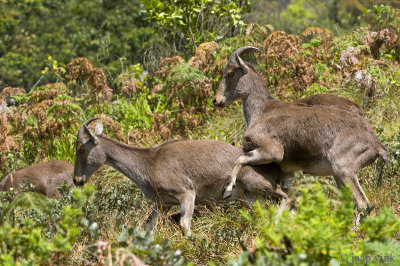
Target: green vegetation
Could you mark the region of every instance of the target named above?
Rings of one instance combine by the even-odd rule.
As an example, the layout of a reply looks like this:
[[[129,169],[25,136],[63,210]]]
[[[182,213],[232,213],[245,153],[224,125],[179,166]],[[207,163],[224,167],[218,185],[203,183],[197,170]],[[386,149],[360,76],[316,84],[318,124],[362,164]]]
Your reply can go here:
[[[359,234],[364,236],[360,239],[352,229],[353,223],[353,208],[352,195],[349,189],[338,192],[336,188],[319,184],[311,186],[301,187],[297,190],[303,194],[296,203],[296,214],[292,214],[286,209],[280,217],[276,219],[277,207],[264,208],[260,203],[255,203],[253,212],[243,212],[244,219],[254,225],[259,233],[255,249],[252,253],[243,253],[236,264],[245,265],[250,260],[256,260],[259,265],[275,265],[282,264],[297,265],[302,263],[311,264],[318,262],[322,265],[331,265],[351,263],[358,258],[370,256],[372,261],[384,254],[391,254],[396,259],[391,262],[400,262],[397,258],[399,254],[400,243],[391,239],[398,233],[400,225],[400,219],[388,209],[383,209],[379,215],[366,218],[362,223]],[[328,187],[332,197],[327,197],[322,189]]]
[[[200,44],[206,42],[223,39],[229,36],[233,36],[236,29],[244,25],[242,14],[249,11],[250,4],[250,0],[237,0],[233,1],[221,0],[216,1],[206,0],[173,1],[169,2],[157,0],[144,0],[142,1],[151,19],[157,23],[171,45],[175,51],[177,50],[181,51],[185,49],[192,51]]]
[[[0,86],[19,86],[29,90],[40,80],[46,83],[53,79],[50,75],[41,74],[41,70],[45,68],[45,59],[50,55],[57,59],[59,63],[63,67],[74,58],[84,56],[96,61],[104,67],[109,75],[115,75],[121,71],[121,65],[124,61],[133,62],[139,62],[142,58],[143,53],[161,40],[151,26],[146,21],[146,17],[142,11],[139,0],[97,1],[92,0],[84,2],[77,0],[58,1],[52,0],[39,0],[27,1],[0,1],[0,35],[3,36],[0,41]],[[152,60],[151,56],[147,59]]]
[[[361,0],[348,1],[344,0],[325,0],[321,1],[309,0],[292,0],[288,1],[280,0],[254,0],[252,3],[252,10],[249,22],[256,22],[263,25],[270,24],[277,29],[290,33],[298,33],[303,31],[308,27],[316,26],[329,29],[336,32],[346,32],[355,28],[353,27],[364,27],[370,24],[379,29],[383,26],[375,24],[376,14],[370,10],[380,9],[382,12],[386,7],[400,8],[399,1],[383,1],[379,0],[375,1]]]
[[[400,262],[400,72],[399,61],[400,11],[389,5],[371,6],[364,1],[325,1],[313,6],[314,1],[264,1],[266,6],[260,7],[261,1],[191,1],[190,10],[185,1],[174,1],[170,6],[164,1],[99,1],[0,1],[0,70],[0,180],[13,170],[41,161],[58,159],[75,162],[75,136],[82,121],[100,116],[107,136],[133,146],[150,146],[175,138],[200,139],[217,139],[240,145],[245,128],[240,103],[235,103],[225,109],[214,109],[211,98],[218,86],[228,55],[239,46],[252,45],[261,48],[261,53],[246,57],[263,76],[271,93],[279,100],[289,101],[317,93],[328,93],[348,98],[361,106],[368,121],[387,148],[389,155],[388,166],[378,162],[362,170],[359,177],[360,183],[375,208],[370,216],[362,218],[358,232],[353,230],[353,203],[348,190],[338,191],[332,178],[312,178],[302,174],[296,174],[291,200],[294,213],[286,211],[277,219],[275,203],[257,203],[248,209],[237,203],[211,207],[198,206],[192,224],[192,237],[186,238],[171,217],[176,209],[161,218],[153,233],[144,231],[143,225],[152,208],[152,203],[143,196],[135,184],[118,172],[103,166],[83,189],[60,186],[61,199],[48,199],[32,192],[32,187],[24,187],[25,193],[16,195],[15,191],[0,192],[0,265],[69,264],[90,265],[133,264],[137,258],[150,265],[222,264],[245,265],[252,263],[259,265],[332,265],[358,263],[380,264],[394,258],[394,265]],[[280,9],[280,17],[259,18],[260,26],[251,19],[268,9]]]

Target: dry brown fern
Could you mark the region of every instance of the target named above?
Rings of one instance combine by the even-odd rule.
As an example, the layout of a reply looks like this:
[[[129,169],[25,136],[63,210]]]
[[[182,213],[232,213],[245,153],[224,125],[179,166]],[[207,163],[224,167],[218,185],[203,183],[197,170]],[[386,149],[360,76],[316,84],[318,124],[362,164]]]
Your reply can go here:
[[[23,93],[21,94],[26,94],[25,90],[21,88],[7,87],[6,87],[2,89],[0,93],[0,100],[5,101],[7,101],[10,97],[15,95],[18,94]]]
[[[379,58],[380,54],[380,50],[383,45],[384,45],[387,51],[391,50],[395,50],[399,49],[399,35],[394,32],[388,29],[383,29],[377,32],[367,32],[364,36],[362,40],[362,44],[369,46],[372,55],[375,59]]]
[[[177,65],[181,65],[185,63],[185,62],[182,57],[178,56],[173,56],[175,57],[168,57],[161,60],[160,64],[160,68],[161,68],[159,71],[155,72],[155,75],[159,77],[161,80],[165,80],[173,68],[173,67]]]
[[[17,148],[18,144],[18,143],[15,139],[10,133],[10,127],[7,116],[5,112],[0,112],[0,166],[1,170],[6,168],[7,160],[7,153],[11,151],[13,149]]]
[[[58,96],[62,94],[67,95],[68,91],[65,85],[61,83],[52,83],[36,89],[31,93],[31,97],[28,104],[19,105],[18,108],[13,108],[10,116],[8,118],[9,123],[13,125],[14,129],[14,132],[19,132],[16,136],[21,139],[29,140],[37,144],[40,148],[41,152],[45,152],[48,147],[48,142],[52,139],[59,138],[69,129],[76,129],[79,125],[79,121],[78,119],[81,115],[81,111],[69,98],[63,97],[58,98]],[[40,154],[40,156],[44,156],[46,154]]]
[[[214,61],[214,54],[216,53],[216,49],[218,46],[218,44],[214,42],[206,42],[208,43],[203,43],[199,45],[194,56],[189,59],[188,64],[193,67],[197,68],[201,70],[206,74],[214,69],[213,67],[215,62]]]
[[[129,98],[132,98],[136,93],[140,91],[142,87],[141,86],[142,82],[134,77],[131,73],[127,72],[118,76],[118,80],[121,80],[120,85],[120,94],[121,94]]]
[[[67,86],[63,83],[50,83],[43,86],[43,89],[36,90],[32,91],[31,96],[31,101],[36,103],[40,102],[44,100],[54,100],[58,95],[63,94],[69,95],[69,92]]]
[[[316,82],[316,74],[314,68],[315,62],[326,64],[329,67],[332,63],[329,57],[331,48],[332,34],[330,30],[317,27],[309,27],[300,35],[289,35],[282,31],[276,31],[272,33],[264,40],[262,54],[263,59],[266,65],[266,73],[268,86],[276,89],[275,93],[284,95],[288,88],[294,91],[304,91],[310,85]],[[329,72],[325,74],[329,77]],[[321,84],[325,81],[319,81]]]
[[[89,97],[93,100],[97,102],[102,101],[106,102],[111,100],[112,96],[112,90],[108,85],[106,75],[103,70],[103,69],[95,67],[93,63],[88,59],[84,57],[73,59],[67,66],[70,79],[75,80],[81,79],[85,81],[87,87],[86,91]]]
[[[99,117],[103,125],[104,129],[104,134],[114,139],[116,139],[120,141],[124,141],[124,138],[122,128],[119,122],[106,115],[102,114],[95,114],[94,117]],[[96,124],[97,123],[92,123],[89,127],[93,132]]]
[[[321,40],[328,41],[332,40],[333,35],[331,30],[323,28],[317,27],[307,27],[301,34],[301,36],[305,37],[309,37],[316,38]]]
[[[263,58],[266,65],[266,74],[269,78],[268,79],[269,86],[274,86],[278,94],[282,92],[287,88],[291,88],[295,91],[303,91],[306,87],[314,82],[315,78],[315,74],[312,65],[312,61],[305,56],[301,47],[300,38],[296,35],[288,35],[282,31],[276,31],[271,34],[264,40],[263,49]]]

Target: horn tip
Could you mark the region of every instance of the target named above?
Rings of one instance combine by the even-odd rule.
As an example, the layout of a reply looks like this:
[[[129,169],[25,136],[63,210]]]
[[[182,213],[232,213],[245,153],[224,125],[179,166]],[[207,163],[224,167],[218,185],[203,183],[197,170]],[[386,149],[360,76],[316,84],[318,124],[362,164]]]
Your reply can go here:
[[[90,119],[89,119],[83,123],[85,126],[86,126],[92,122],[96,120],[100,119],[100,117],[95,117]]]

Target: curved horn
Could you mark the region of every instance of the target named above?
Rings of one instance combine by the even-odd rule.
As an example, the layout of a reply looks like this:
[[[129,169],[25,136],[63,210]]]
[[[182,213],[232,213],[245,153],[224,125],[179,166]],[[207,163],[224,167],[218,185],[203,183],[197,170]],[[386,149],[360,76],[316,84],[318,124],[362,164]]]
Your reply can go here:
[[[260,49],[257,48],[252,46],[244,46],[239,48],[232,53],[228,61],[232,63],[236,61],[236,55],[240,57],[243,53],[250,51],[261,52]]]
[[[87,121],[82,124],[85,126],[87,126],[92,122],[101,118],[97,117],[96,117],[94,118],[88,119]]]
[[[90,123],[94,121],[100,119],[98,118],[91,118],[83,123],[78,132],[78,134],[77,138],[80,139],[84,138],[84,133],[86,132],[90,137],[93,141],[96,141],[97,139],[93,134],[87,127]]]

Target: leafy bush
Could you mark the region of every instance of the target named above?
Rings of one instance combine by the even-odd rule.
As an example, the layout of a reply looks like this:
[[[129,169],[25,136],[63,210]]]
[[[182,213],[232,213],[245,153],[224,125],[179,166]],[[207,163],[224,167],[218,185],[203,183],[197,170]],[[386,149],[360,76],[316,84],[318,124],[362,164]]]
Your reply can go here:
[[[181,64],[173,67],[168,75],[164,80],[164,84],[160,92],[166,95],[169,99],[168,106],[175,104],[181,108],[190,107],[203,108],[209,106],[209,98],[211,94],[211,84],[202,71],[187,64]],[[173,106],[172,109],[176,109]]]
[[[151,64],[162,52],[154,53],[161,40],[153,29],[146,16],[142,11],[141,0],[119,0],[112,3],[93,0],[84,1],[70,0],[61,2],[50,0],[46,1],[12,1],[2,3],[0,13],[0,34],[5,37],[0,40],[0,89],[6,85],[21,86],[28,90],[33,87],[39,81],[46,83],[54,81],[54,73],[40,73],[48,65],[46,61],[49,54],[58,59],[58,66],[65,67],[73,58],[85,56],[103,65],[112,77],[116,76],[120,71],[120,58],[124,57],[129,64],[140,62],[144,57],[145,51],[152,48],[154,52],[146,56]]]
[[[102,188],[100,184],[95,188],[97,188],[93,198],[85,210],[86,216],[90,220],[95,220],[101,226],[106,226],[114,222],[118,228],[119,227],[131,222],[130,218],[136,214],[138,210],[143,207],[140,203],[143,199],[137,186],[130,180],[125,180],[120,182],[115,182],[110,188],[106,189]]]
[[[75,149],[74,148],[75,133],[78,127],[82,110],[80,106],[74,102],[66,85],[62,83],[53,83],[38,87],[31,91],[28,95],[20,94],[11,97],[16,100],[17,105],[9,108],[1,113],[1,118],[4,119],[5,132],[7,132],[7,138],[0,141],[5,141],[8,146],[2,154],[3,159],[13,160],[11,164],[7,164],[12,161],[1,160],[3,169],[7,171],[24,166],[15,163],[17,159],[23,157],[25,162],[29,164],[36,162],[41,158],[48,157],[69,161],[73,161]]]
[[[130,254],[134,254],[142,259],[144,263],[151,265],[187,265],[187,261],[181,254],[180,250],[172,251],[169,240],[165,240],[160,244],[156,244],[154,240],[152,232],[147,232],[141,231],[137,228],[130,228],[122,232],[116,237],[118,243],[121,247],[114,249],[115,262],[124,263],[129,262]]]
[[[71,248],[82,232],[86,228],[82,223],[84,218],[82,208],[87,202],[93,191],[93,187],[87,186],[83,191],[76,189],[72,190],[70,194],[71,204],[54,202],[42,195],[34,193],[22,193],[16,196],[11,195],[7,192],[0,192],[2,198],[13,198],[13,202],[2,204],[1,209],[2,218],[0,229],[0,260],[3,264],[14,265],[28,265],[49,263],[50,259],[54,263],[64,263],[68,261],[67,255],[72,252]],[[54,227],[44,227],[43,223],[48,224],[49,220]]]
[[[302,196],[295,200],[297,207],[296,213],[292,214],[286,209],[279,217],[277,207],[264,208],[259,202],[254,205],[254,212],[243,211],[242,216],[245,221],[251,223],[257,228],[259,233],[254,252],[244,252],[233,265],[244,265],[250,261],[257,261],[257,264],[273,265],[277,264],[286,265],[295,265],[301,263],[324,265],[342,263],[346,260],[363,256],[370,256],[389,255],[394,244],[397,248],[400,244],[392,238],[400,230],[400,219],[389,210],[385,209],[377,216],[372,216],[363,220],[359,231],[364,238],[359,238],[356,233],[352,231],[354,213],[352,195],[349,189],[345,189],[339,192],[338,199],[328,198],[322,190],[320,184],[300,189]],[[398,253],[393,251],[393,255]],[[400,261],[399,257],[395,258]]]
[[[8,264],[24,265],[54,263],[74,263],[69,255],[74,252],[73,248],[80,241],[96,242],[95,245],[89,245],[82,256],[87,259],[95,259],[90,255],[93,248],[100,261],[104,258],[112,257],[114,262],[126,263],[136,256],[148,264],[181,265],[188,263],[179,250],[172,250],[169,239],[155,241],[151,232],[144,232],[132,227],[130,218],[136,214],[142,207],[138,190],[130,181],[124,181],[115,185],[108,189],[95,190],[93,186],[85,185],[83,189],[72,189],[64,184],[59,189],[61,196],[60,200],[51,200],[42,195],[30,192],[16,195],[14,191],[6,192],[0,192],[0,212],[2,219],[0,223],[0,264]],[[119,229],[116,233],[116,242],[97,241],[100,227],[107,230],[110,224],[115,224]],[[109,245],[109,249],[101,249],[105,246]]]
[[[250,1],[228,1],[224,0],[212,1],[191,0],[187,1],[177,1],[170,3],[165,3],[164,1],[152,0],[141,0],[150,18],[157,23],[167,40],[173,47],[175,51],[186,51],[184,50],[194,51],[200,43],[214,41],[222,39],[227,35],[233,32],[235,28],[243,26],[243,14],[249,11],[250,7]]]

